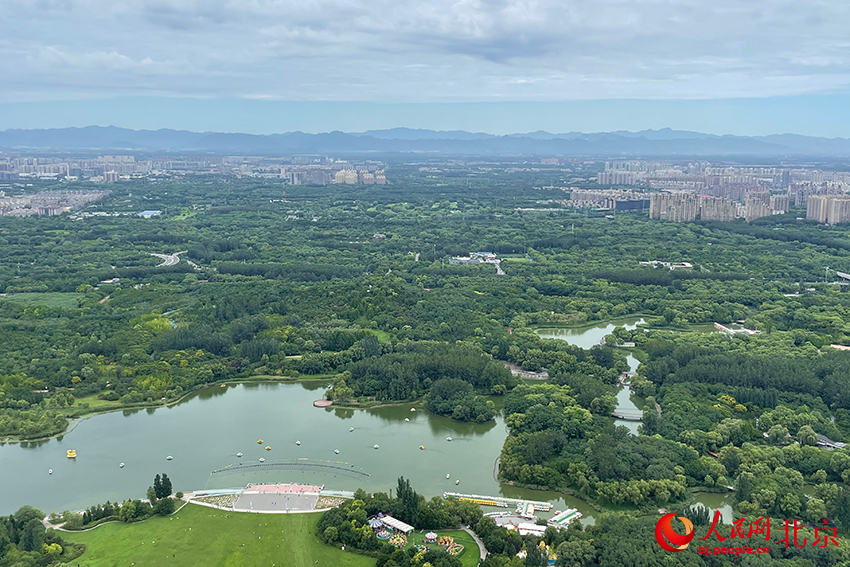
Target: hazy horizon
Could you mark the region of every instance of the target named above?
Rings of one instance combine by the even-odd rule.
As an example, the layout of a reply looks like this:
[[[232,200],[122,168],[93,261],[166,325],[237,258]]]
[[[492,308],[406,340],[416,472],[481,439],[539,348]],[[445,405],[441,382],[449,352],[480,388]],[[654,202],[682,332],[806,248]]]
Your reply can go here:
[[[0,130],[80,128],[90,126],[115,127],[143,130],[169,129],[190,131],[259,134],[302,132],[315,134],[336,131],[353,133],[398,128],[446,131],[459,130],[499,135],[546,131],[552,133],[582,132],[587,133],[673,129],[716,135],[757,136],[788,134],[833,138],[850,136],[850,95],[811,95],[760,99],[702,100],[605,100],[549,102],[409,103],[386,103],[355,101],[268,101],[146,97],[17,103],[0,103]]]

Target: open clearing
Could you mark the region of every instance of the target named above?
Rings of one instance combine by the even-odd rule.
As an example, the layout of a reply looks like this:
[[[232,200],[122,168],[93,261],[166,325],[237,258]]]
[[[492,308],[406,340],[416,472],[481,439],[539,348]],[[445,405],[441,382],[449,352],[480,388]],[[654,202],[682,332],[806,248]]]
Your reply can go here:
[[[321,514],[266,514],[232,513],[197,505],[189,504],[172,516],[153,518],[138,524],[109,523],[88,532],[61,534],[65,540],[86,544],[86,552],[75,562],[83,566],[97,567],[161,565],[180,567],[209,566],[236,567],[260,565],[286,567],[330,566],[373,567],[376,559],[343,551],[323,544],[314,533]]]
[[[44,292],[46,293],[13,293],[1,298],[0,299],[16,303],[27,304],[35,304],[61,308],[74,309],[78,308],[78,300],[85,295],[81,293]]]

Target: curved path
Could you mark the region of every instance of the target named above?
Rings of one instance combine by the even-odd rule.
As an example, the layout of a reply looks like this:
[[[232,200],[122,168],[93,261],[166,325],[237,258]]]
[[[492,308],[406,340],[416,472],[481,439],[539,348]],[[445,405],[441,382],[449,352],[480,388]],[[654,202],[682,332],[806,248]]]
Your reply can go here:
[[[158,265],[157,267],[170,266],[174,266],[180,262],[179,255],[187,253],[187,251],[181,251],[171,254],[165,254],[151,253],[151,255],[159,258],[163,260],[163,263]]]
[[[479,547],[480,555],[480,562],[483,562],[486,558],[488,552],[483,542],[471,529],[467,527],[463,527],[462,529],[471,536]]]

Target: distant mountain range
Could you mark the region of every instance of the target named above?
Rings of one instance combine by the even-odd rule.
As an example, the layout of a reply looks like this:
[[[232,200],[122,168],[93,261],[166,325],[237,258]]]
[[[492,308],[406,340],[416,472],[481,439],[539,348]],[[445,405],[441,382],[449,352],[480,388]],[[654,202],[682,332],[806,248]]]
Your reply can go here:
[[[677,156],[818,156],[829,157],[850,156],[850,139],[812,137],[790,134],[763,136],[723,136],[669,129],[596,133],[575,132],[555,134],[543,131],[503,135],[457,131],[441,131],[401,128],[354,133],[334,132],[315,134],[296,132],[269,135],[171,130],[134,130],[115,127],[91,127],[77,128],[0,131],[0,148],[17,151],[111,151],[264,154],[414,153],[495,156],[519,155],[534,156],[596,157]]]

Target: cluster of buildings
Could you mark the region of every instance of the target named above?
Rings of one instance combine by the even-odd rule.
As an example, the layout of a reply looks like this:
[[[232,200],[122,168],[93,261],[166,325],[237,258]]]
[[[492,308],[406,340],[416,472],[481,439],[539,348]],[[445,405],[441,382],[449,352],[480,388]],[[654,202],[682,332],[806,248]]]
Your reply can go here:
[[[386,184],[385,172],[381,169],[377,169],[370,172],[368,166],[360,166],[355,169],[344,169],[336,172],[334,176],[334,184],[362,184],[369,185],[373,184],[382,185]]]
[[[108,183],[150,176],[182,176],[188,174],[210,174],[279,179],[294,185],[361,184],[386,184],[386,178],[381,162],[367,161],[362,165],[353,165],[347,161],[324,157],[308,156],[279,157],[275,158],[256,156],[225,156],[221,157],[199,156],[178,157],[169,156],[138,159],[132,155],[105,155],[92,158],[75,159],[52,157],[31,157],[0,153],[0,180],[39,179],[77,179]]]
[[[807,212],[806,217],[808,219],[816,220],[820,223],[831,224],[835,224],[845,222],[850,222],[850,195],[844,194],[840,195],[808,195],[806,208]]]
[[[6,196],[4,191],[0,191],[0,216],[56,216],[80,208],[109,194],[109,191],[81,191],[44,191],[32,194],[27,194],[15,196]]]
[[[750,187],[755,186],[785,187],[793,181],[811,177],[812,170],[802,169],[798,170],[778,167],[715,167],[709,162],[698,162],[676,165],[663,162],[631,161],[605,162],[604,170],[597,174],[597,182],[601,185],[640,185],[651,189],[666,190],[687,190],[701,192],[713,187],[736,186]],[[842,174],[838,172],[820,172],[821,177],[830,177],[830,174]]]
[[[570,193],[570,198],[558,201],[562,206],[576,208],[591,208],[615,210],[646,210],[649,206],[649,199],[647,193],[628,190],[604,189],[589,190],[576,188],[562,188]]]
[[[468,265],[473,264],[489,263],[498,264],[499,262],[495,253],[489,252],[474,252],[467,256],[460,256],[452,257],[449,261],[450,264]]]
[[[676,191],[649,194],[649,211],[651,219],[668,220],[678,222],[690,222],[698,219],[703,220],[729,221],[743,217],[748,222],[766,216],[788,212],[790,197],[782,194],[774,195],[767,191],[754,192],[746,197],[743,203],[724,198],[697,194],[692,192]]]

